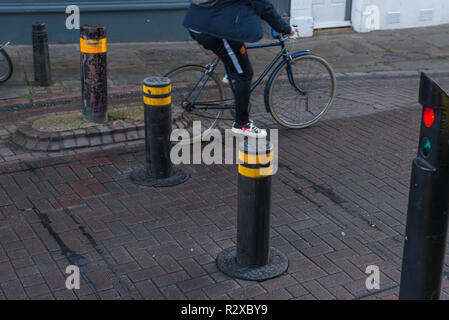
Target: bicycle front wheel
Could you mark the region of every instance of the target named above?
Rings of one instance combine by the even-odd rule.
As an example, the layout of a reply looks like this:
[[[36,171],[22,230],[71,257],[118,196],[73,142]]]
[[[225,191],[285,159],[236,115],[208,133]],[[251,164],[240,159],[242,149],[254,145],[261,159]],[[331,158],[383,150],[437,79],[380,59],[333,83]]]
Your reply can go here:
[[[208,69],[199,65],[188,65],[177,68],[164,75],[171,80],[172,88],[172,117],[173,129],[185,129],[188,133],[190,137],[180,137],[178,141],[182,143],[193,143],[211,134],[212,130],[216,127],[223,114],[223,108],[225,96],[224,90],[220,79],[214,74],[208,74]],[[201,127],[201,132],[193,129]]]
[[[13,67],[12,62],[10,58],[6,52],[2,49],[0,51],[0,83],[3,82],[7,81],[11,76],[13,71]]]
[[[304,128],[310,126],[315,123],[326,114],[336,95],[336,79],[335,74],[331,66],[321,57],[310,55],[296,57],[291,61],[287,61],[281,64],[277,69],[267,90],[269,107],[272,115],[277,122],[288,128]]]

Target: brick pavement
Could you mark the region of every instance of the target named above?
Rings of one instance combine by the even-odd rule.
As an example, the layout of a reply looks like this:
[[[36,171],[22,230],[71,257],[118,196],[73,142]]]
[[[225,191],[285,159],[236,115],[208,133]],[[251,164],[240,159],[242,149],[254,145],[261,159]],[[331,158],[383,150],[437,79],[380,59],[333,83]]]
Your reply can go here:
[[[288,45],[292,52],[299,50],[310,49],[312,53],[320,55],[330,62],[337,72],[343,74],[351,74],[363,72],[386,72],[428,70],[447,72],[449,64],[447,33],[448,25],[439,26],[379,31],[367,33],[357,33],[349,29],[319,30],[312,38],[301,38]],[[18,99],[14,102],[24,103],[48,101],[48,97],[63,99],[79,96],[80,87],[79,44],[49,44],[53,83],[51,87],[40,87],[34,86],[32,46],[28,45],[11,45],[7,50],[13,61],[15,70],[11,79],[0,87],[0,107],[11,103],[2,99]],[[162,75],[181,64],[196,63],[205,64],[210,62],[212,56],[192,41],[185,42],[139,43],[108,43],[108,84],[111,93],[119,87],[140,85],[144,78],[150,75]],[[271,60],[278,48],[250,51],[255,70],[259,70]],[[272,42],[270,37],[263,40]]]
[[[184,166],[193,176],[185,184],[171,188],[159,189],[135,186],[128,178],[130,171],[144,161],[143,151],[118,149],[91,154],[77,153],[58,162],[29,162],[28,169],[19,168],[0,175],[0,299],[393,299],[397,299],[411,162],[416,153],[420,113],[420,109],[405,80],[396,79],[398,97],[409,100],[391,102],[392,83],[379,81],[390,93],[390,100],[374,89],[350,97],[359,114],[349,115],[345,112],[302,131],[279,129],[280,169],[273,179],[273,200],[271,230],[271,244],[286,254],[290,262],[289,270],[281,277],[263,282],[252,282],[232,279],[218,271],[214,261],[218,253],[236,243],[236,165],[200,165]],[[65,267],[70,264],[79,264],[82,272],[81,289],[76,291],[65,290]],[[371,264],[379,265],[381,272],[381,291],[365,290],[365,267]],[[449,299],[448,263],[443,284],[442,299]],[[379,103],[376,112],[366,112],[364,105],[373,107],[370,95]],[[267,126],[277,127],[270,118],[265,117]]]
[[[419,82],[415,76],[405,76],[400,75],[381,76],[362,76],[340,77],[337,84],[337,98],[324,119],[328,120],[368,114],[385,110],[390,110],[416,104],[418,97],[418,86]],[[0,113],[0,173],[2,165],[40,159],[51,159],[62,156],[69,157],[81,153],[96,151],[98,147],[89,146],[83,149],[75,150],[67,150],[60,152],[30,152],[16,146],[11,142],[11,136],[17,129],[16,123],[20,120],[47,112],[70,110],[79,110],[80,106],[76,103],[67,104],[30,109],[26,109]],[[263,101],[263,86],[260,86],[253,94],[251,100],[252,107],[251,112],[253,118],[258,122],[269,128],[276,128],[277,124],[273,122],[271,115],[266,113]],[[142,105],[140,96],[111,100],[111,105],[135,104]],[[120,147],[131,148],[142,146],[142,141],[133,141],[99,147],[103,150]],[[443,87],[449,88],[449,76],[444,76],[435,77]],[[222,121],[220,128],[230,128],[230,121]],[[225,118],[229,118],[229,115],[225,114]]]

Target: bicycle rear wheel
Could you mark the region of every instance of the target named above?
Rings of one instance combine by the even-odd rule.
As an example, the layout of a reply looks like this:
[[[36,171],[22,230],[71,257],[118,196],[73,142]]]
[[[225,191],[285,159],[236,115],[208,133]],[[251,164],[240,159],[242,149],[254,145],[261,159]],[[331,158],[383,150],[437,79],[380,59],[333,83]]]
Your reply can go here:
[[[172,86],[172,117],[173,129],[185,129],[189,134],[189,138],[179,138],[178,142],[185,143],[193,143],[209,135],[216,126],[223,115],[223,109],[212,109],[223,107],[225,98],[224,90],[220,79],[214,74],[208,74],[208,69],[199,65],[186,65],[168,72],[165,76],[171,80]],[[193,132],[194,124],[195,121],[201,121],[201,133]],[[193,107],[191,110],[187,110],[189,105]]]
[[[282,125],[288,128],[305,128],[315,123],[326,114],[336,95],[336,79],[335,74],[331,66],[321,57],[310,55],[297,57],[283,63],[274,71],[275,73],[268,88],[268,101],[271,113],[275,120]]]
[[[10,58],[6,52],[2,48],[0,51],[0,83],[3,82],[7,81],[11,76],[13,72],[13,67],[12,62]]]

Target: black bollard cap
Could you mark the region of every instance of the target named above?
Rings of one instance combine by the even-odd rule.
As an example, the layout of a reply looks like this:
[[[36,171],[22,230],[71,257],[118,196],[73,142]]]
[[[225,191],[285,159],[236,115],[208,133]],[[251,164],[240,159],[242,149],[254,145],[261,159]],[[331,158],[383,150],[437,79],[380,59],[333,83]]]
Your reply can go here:
[[[106,37],[106,27],[105,25],[97,24],[84,24],[80,26],[80,34],[81,38],[88,40],[95,40],[102,39]]]
[[[144,79],[143,84],[146,86],[156,88],[169,86],[171,82],[169,78],[165,77],[149,77]]]
[[[419,94],[419,101],[421,105],[437,109],[438,108],[449,108],[449,102],[448,94],[432,79],[425,73],[421,73],[420,85]]]
[[[45,22],[38,21],[38,22],[33,23],[33,26],[32,24],[33,31],[44,31],[46,30],[46,26]]]

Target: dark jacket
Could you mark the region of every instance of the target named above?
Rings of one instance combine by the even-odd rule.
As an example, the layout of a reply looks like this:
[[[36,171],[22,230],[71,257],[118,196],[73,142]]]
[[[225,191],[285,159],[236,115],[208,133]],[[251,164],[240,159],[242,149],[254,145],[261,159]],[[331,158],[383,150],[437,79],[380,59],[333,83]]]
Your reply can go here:
[[[224,39],[243,42],[256,42],[263,38],[263,31],[261,25],[261,18],[267,22],[275,31],[286,34],[291,32],[289,24],[285,22],[273,6],[269,0],[222,0],[212,7],[200,7],[193,5],[190,6],[185,17],[183,25],[187,28]]]

